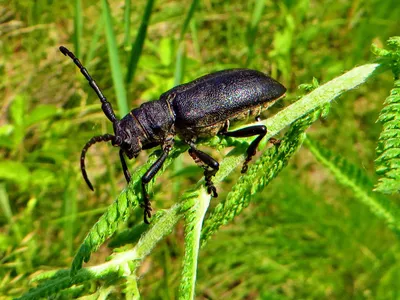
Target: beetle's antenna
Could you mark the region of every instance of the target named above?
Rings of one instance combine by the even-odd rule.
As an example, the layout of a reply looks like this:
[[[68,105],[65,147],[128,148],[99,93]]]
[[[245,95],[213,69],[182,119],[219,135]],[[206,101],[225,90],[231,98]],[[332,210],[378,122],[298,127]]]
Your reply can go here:
[[[113,123],[114,123],[118,120],[117,119],[111,105],[101,91],[94,80],[90,75],[87,70],[81,63],[78,58],[76,58],[74,54],[65,47],[60,45],[59,49],[65,56],[69,56],[80,70],[89,83],[89,84],[96,93],[102,104],[102,109],[105,114],[109,120]]]
[[[103,142],[112,141],[115,146],[119,146],[116,143],[118,138],[110,134],[106,134],[101,136],[96,136],[90,139],[85,145],[82,150],[81,155],[80,164],[83,177],[85,181],[91,190],[94,191],[94,189],[89,179],[88,178],[85,166],[85,156],[88,149],[94,144],[99,142]]]

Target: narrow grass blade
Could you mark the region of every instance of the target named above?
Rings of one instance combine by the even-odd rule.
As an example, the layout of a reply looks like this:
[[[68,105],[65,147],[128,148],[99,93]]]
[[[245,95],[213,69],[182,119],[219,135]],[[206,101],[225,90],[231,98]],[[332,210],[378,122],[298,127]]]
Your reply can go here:
[[[16,238],[18,242],[22,240],[22,235],[19,227],[17,223],[15,222],[14,222],[11,208],[8,195],[4,183],[3,183],[1,184],[0,185],[0,206],[1,210],[3,213],[15,234]]]
[[[267,3],[263,0],[256,0],[253,12],[251,21],[248,27],[247,34],[247,39],[248,53],[246,65],[249,65],[254,55],[254,43],[256,38],[257,30],[259,24],[265,7],[265,3]]]
[[[94,56],[95,52],[98,47],[98,43],[100,36],[101,33],[103,29],[103,19],[101,18],[100,17],[97,21],[96,28],[90,43],[89,50],[86,57],[85,61],[89,64],[92,60]]]
[[[179,40],[178,48],[176,58],[175,70],[174,75],[174,85],[178,85],[182,82],[184,70],[185,50],[185,48],[183,42],[184,36],[193,17],[199,2],[199,0],[193,0],[192,2],[181,29]]]
[[[107,0],[102,0],[102,4],[103,16],[105,24],[107,43],[113,81],[116,93],[117,98],[117,102],[119,113],[122,116],[126,115],[129,111],[127,103],[126,91],[124,86],[123,77],[120,64],[118,53],[118,48],[115,34],[113,29],[111,12],[108,4]]]
[[[143,47],[146,36],[148,25],[149,24],[152,10],[155,0],[148,0],[145,9],[142,19],[140,27],[135,40],[132,46],[129,61],[128,69],[126,79],[127,84],[131,83],[134,77],[139,59],[142,52]]]
[[[174,82],[174,86],[180,85],[183,79],[184,65],[185,56],[184,58],[185,48],[183,42],[180,42],[177,53],[175,63]]]
[[[199,3],[199,0],[193,0],[190,7],[188,12],[185,18],[183,25],[181,29],[179,41],[183,40],[185,34],[188,28],[189,24],[191,20],[194,15],[196,9]]]
[[[129,46],[130,38],[130,33],[131,17],[130,19],[131,13],[131,0],[125,0],[124,19],[124,34],[125,38],[124,39],[124,46],[127,47]]]
[[[68,178],[71,178],[71,171],[66,172],[65,179],[68,183],[67,187],[63,193],[63,209],[64,213],[63,214],[65,218],[63,223],[64,231],[64,241],[70,254],[73,254],[75,244],[74,246],[75,229],[79,227],[77,216],[77,190],[76,181],[68,181]],[[68,170],[73,170],[72,165]]]
[[[73,35],[74,43],[74,51],[77,57],[81,57],[81,48],[80,48],[82,37],[83,25],[82,18],[83,20],[82,13],[82,9],[81,0],[75,0],[75,4],[74,9],[75,7],[74,20],[74,37]]]

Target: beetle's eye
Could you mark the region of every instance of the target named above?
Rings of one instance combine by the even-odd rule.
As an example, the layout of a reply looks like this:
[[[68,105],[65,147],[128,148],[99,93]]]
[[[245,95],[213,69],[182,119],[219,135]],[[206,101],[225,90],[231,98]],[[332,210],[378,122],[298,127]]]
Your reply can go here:
[[[171,102],[172,101],[175,99],[176,95],[177,94],[173,92],[169,94],[168,93],[167,100],[167,101]]]

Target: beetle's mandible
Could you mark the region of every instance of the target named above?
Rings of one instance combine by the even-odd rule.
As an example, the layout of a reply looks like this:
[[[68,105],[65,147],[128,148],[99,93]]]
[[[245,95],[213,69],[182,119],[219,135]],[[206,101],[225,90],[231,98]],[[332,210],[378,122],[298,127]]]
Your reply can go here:
[[[122,119],[118,120],[110,104],[86,69],[71,51],[61,45],[60,51],[72,59],[97,95],[102,104],[102,109],[107,118],[113,123],[114,135],[108,134],[93,137],[86,144],[82,150],[80,161],[82,174],[89,188],[93,190],[85,169],[85,156],[89,147],[98,142],[104,142],[111,141],[112,145],[120,148],[119,154],[125,178],[129,182],[131,177],[124,158],[124,154],[130,159],[137,157],[141,150],[153,148],[160,145],[163,153],[142,177],[144,220],[148,224],[152,209],[146,186],[160,169],[167,157],[174,144],[174,138],[177,134],[189,147],[189,155],[203,168],[207,190],[213,197],[217,197],[217,192],[212,180],[219,168],[218,162],[207,154],[199,150],[196,146],[196,139],[200,137],[210,137],[218,134],[233,137],[244,137],[257,136],[249,146],[247,150],[247,157],[242,168],[242,173],[246,172],[248,164],[256,152],[257,147],[262,138],[267,134],[267,128],[263,125],[251,126],[234,131],[228,131],[230,122],[252,117],[258,118],[261,112],[266,109],[279,99],[285,96],[286,89],[281,83],[258,71],[247,69],[234,69],[221,71],[203,76],[191,82],[177,86],[162,94],[158,100],[145,103],[138,108],[134,109]]]

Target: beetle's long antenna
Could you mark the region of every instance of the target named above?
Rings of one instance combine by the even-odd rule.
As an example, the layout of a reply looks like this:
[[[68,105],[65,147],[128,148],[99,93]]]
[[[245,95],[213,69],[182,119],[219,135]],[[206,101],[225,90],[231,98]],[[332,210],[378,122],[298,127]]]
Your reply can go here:
[[[76,58],[74,54],[65,47],[60,45],[59,49],[65,56],[69,56],[80,70],[89,83],[89,84],[96,93],[102,104],[102,109],[105,114],[109,120],[113,123],[117,121],[117,119],[111,105],[101,91],[94,80],[90,75],[87,70],[81,63],[78,58]]]
[[[94,191],[94,189],[89,179],[88,178],[87,173],[85,167],[85,156],[87,151],[92,145],[96,143],[101,142],[113,141],[113,143],[115,143],[117,138],[114,136],[110,134],[106,134],[101,136],[96,136],[90,139],[85,145],[82,150],[80,162],[82,174],[84,179],[91,190]]]

